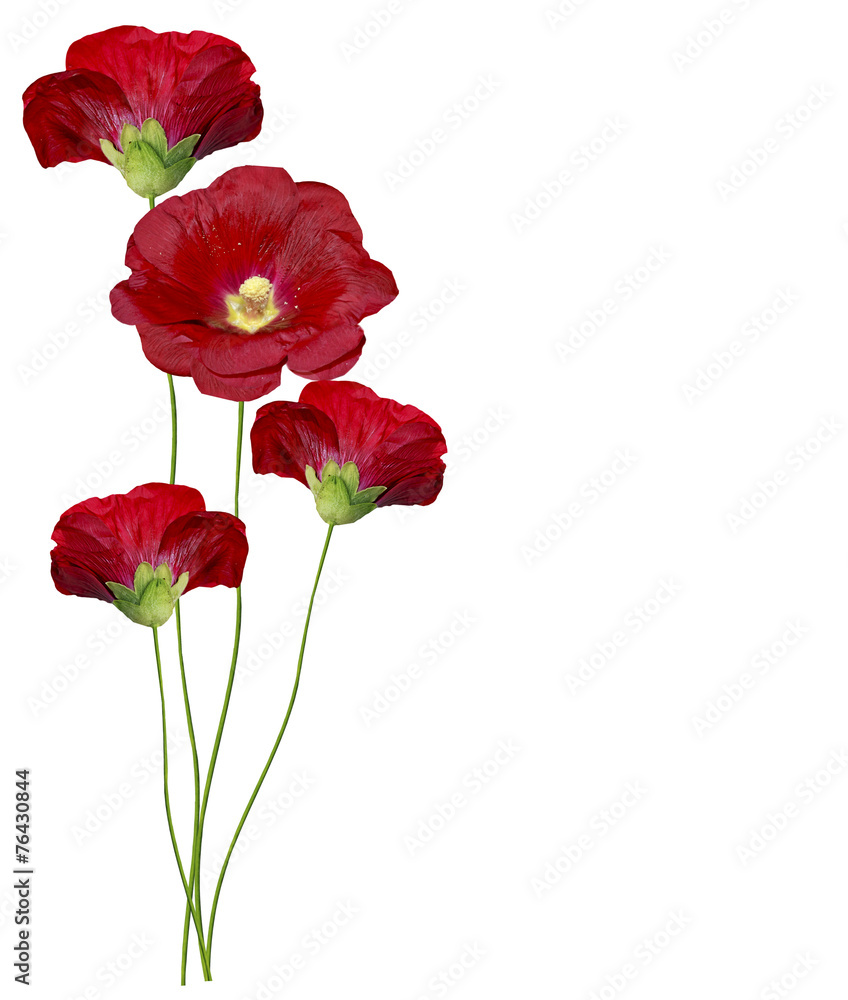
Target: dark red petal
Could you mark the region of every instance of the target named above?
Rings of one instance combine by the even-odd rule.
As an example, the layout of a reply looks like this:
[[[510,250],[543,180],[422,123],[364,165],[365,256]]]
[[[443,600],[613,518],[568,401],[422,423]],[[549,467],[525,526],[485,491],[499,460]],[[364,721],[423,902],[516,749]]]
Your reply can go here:
[[[361,355],[365,340],[364,334],[357,324],[348,324],[314,334],[308,339],[300,341],[290,348],[288,354],[287,365],[292,372],[308,379],[330,379],[346,373],[354,365]]]
[[[243,522],[227,513],[201,511],[183,515],[167,527],[157,554],[157,563],[166,563],[171,570],[175,581],[184,572],[190,573],[186,593],[198,587],[224,586],[235,587],[240,586],[248,548]]]
[[[231,376],[223,376],[210,371],[198,358],[192,361],[190,373],[201,393],[235,401],[252,401],[271,392],[279,386],[281,378],[281,368],[277,368]]]
[[[205,509],[205,503],[201,494],[193,488],[159,483],[149,483],[135,488],[128,493],[88,499],[69,509],[65,515],[80,513],[90,515],[104,523],[127,552],[131,561],[137,558],[136,567],[139,562],[151,560],[165,529],[172,521],[186,513]]]
[[[334,426],[326,415],[312,406],[290,402],[272,402],[259,408],[251,432],[251,441],[254,471],[260,474],[272,474],[295,479],[306,485],[304,470],[308,464],[319,474],[329,458],[339,460],[338,440]]]
[[[142,350],[149,361],[160,370],[178,376],[190,376],[192,360],[196,355],[199,343],[191,336],[198,332],[192,324],[179,324],[169,327],[146,324],[139,324],[137,328],[141,341]]]
[[[221,36],[200,31],[155,33],[143,27],[119,26],[81,38],[70,46],[66,60],[67,69],[94,69],[109,76],[121,86],[139,117],[156,117],[165,129],[170,144],[201,129],[205,122],[200,107],[208,115],[210,110],[204,106],[204,98],[217,93],[217,111],[223,110],[256,70],[235,42]]]
[[[115,598],[105,585],[106,581],[118,582],[131,587],[138,560],[135,565],[113,530],[97,516],[73,508],[63,514],[54,529],[52,538],[57,544],[51,553],[51,571],[55,585],[62,593],[111,601]]]
[[[24,94],[23,123],[41,165],[48,168],[64,161],[77,162],[87,159],[109,162],[100,149],[99,138],[107,139],[117,145],[123,124],[135,117],[120,86],[107,76],[93,71],[72,71],[47,76],[35,81]]]
[[[198,356],[201,363],[215,374],[229,376],[245,374],[256,371],[282,367],[287,353],[286,337],[284,332],[264,332],[260,330],[254,334],[232,334],[221,331],[209,331],[199,345]]]
[[[258,85],[250,83],[245,88],[245,92],[236,105],[216,115],[203,130],[202,137],[193,153],[197,160],[219,149],[230,147],[244,141],[250,141],[258,136],[262,127],[264,112],[259,96],[260,92]]]
[[[354,461],[359,469],[361,489],[381,485],[389,488],[377,501],[378,505],[424,503],[432,502],[440,490],[445,466],[441,458],[447,448],[440,427],[431,418],[416,407],[380,397],[369,388],[354,382],[335,382],[319,381],[305,386],[300,396],[301,401],[326,414],[338,431],[340,462]]]

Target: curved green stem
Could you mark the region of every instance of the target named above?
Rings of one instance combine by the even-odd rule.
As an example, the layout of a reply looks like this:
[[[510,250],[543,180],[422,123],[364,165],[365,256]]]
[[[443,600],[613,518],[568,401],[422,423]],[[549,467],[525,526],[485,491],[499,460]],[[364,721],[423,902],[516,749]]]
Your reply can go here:
[[[230,859],[242,829],[270,768],[285,733],[294,705],[299,686],[304,654],[313,605],[333,530],[333,524],[328,529],[309,603],[303,630],[294,683],[287,710],[283,722],[271,752],[239,822],[223,863],[214,894],[209,920],[206,944],[206,950],[211,962],[211,950],[215,919],[221,889]]]
[[[199,939],[200,956],[205,980],[211,980],[211,976],[206,949],[203,944],[203,934],[197,911],[191,901],[191,895],[180,856],[173,824],[170,803],[168,771],[167,727],[164,689],[158,638],[158,629],[153,627],[153,636],[162,711],[163,753],[164,795],[167,821],[173,849],[186,896],[187,902]]]
[[[193,886],[195,908],[199,912],[201,908],[200,872],[202,844],[205,820],[214,772],[235,679],[240,640],[242,613],[241,586],[236,589],[236,623],[230,670],[224,700],[206,778],[196,833],[193,862],[195,870],[195,878]],[[238,409],[238,423],[236,457],[234,515],[238,517],[240,473],[243,436],[244,410],[244,403],[240,401]],[[201,955],[205,951],[199,941]]]
[[[184,662],[181,627],[181,617],[179,600],[175,607],[178,655],[188,732],[192,753],[194,784],[194,810],[191,865],[188,883],[190,892],[193,890],[197,873],[197,833],[199,825],[200,788],[199,761],[188,692]],[[181,986],[186,984],[187,953],[191,911],[187,904],[184,921],[181,963]],[[198,905],[197,911],[202,933],[202,915]]]
[[[169,481],[171,485],[175,484],[177,452],[177,412],[174,382],[172,374],[168,373],[167,376],[169,386],[169,390],[171,413],[171,450],[170,477]]]

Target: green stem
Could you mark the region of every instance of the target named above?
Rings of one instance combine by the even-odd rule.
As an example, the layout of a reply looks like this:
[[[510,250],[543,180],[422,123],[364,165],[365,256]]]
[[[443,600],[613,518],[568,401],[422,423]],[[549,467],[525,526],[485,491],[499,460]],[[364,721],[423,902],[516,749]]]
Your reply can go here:
[[[230,859],[242,829],[270,768],[285,733],[293,708],[298,690],[305,648],[314,601],[333,530],[333,524],[328,529],[308,607],[297,664],[295,680],[285,717],[269,757],[238,824],[223,863],[214,894],[209,920],[206,944],[206,950],[211,962],[211,950],[215,919],[221,889]]]
[[[197,876],[197,840],[199,823],[200,789],[199,761],[188,692],[184,662],[181,627],[181,617],[179,600],[175,605],[178,653],[188,732],[191,746],[194,781],[194,811],[192,845],[192,854],[189,878],[189,892],[193,890]],[[187,904],[185,915],[183,933],[181,964],[181,986],[186,984],[187,953],[191,911]],[[202,914],[198,906],[197,910],[202,933]]]
[[[155,206],[155,196],[151,195],[149,197],[149,209],[152,210]]]
[[[207,773],[200,811],[194,852],[195,858],[195,873],[194,892],[195,906],[198,912],[201,908],[200,893],[200,874],[202,842],[206,815],[212,782],[235,678],[240,640],[242,613],[241,586],[236,589],[236,624],[229,676],[224,701]],[[241,458],[243,437],[244,403],[240,401],[238,409],[238,424],[236,458],[234,512],[238,517],[238,510]],[[205,951],[199,941],[201,955]]]
[[[173,849],[186,896],[188,906],[195,925],[199,940],[200,955],[205,981],[212,980],[206,950],[203,945],[203,933],[197,912],[191,901],[191,893],[186,878],[179,852],[171,814],[168,773],[167,727],[164,689],[158,637],[158,629],[153,627],[153,636],[162,711],[163,751],[164,794],[167,821]]]
[[[177,453],[177,412],[175,390],[173,378],[172,374],[168,373],[167,376],[169,387],[171,414],[171,452],[170,475],[169,483],[173,485],[175,482]]]
[[[234,511],[235,518],[239,516],[239,496],[241,460],[243,433],[244,415],[244,402],[239,402],[238,407],[238,427],[236,457],[235,482]]]

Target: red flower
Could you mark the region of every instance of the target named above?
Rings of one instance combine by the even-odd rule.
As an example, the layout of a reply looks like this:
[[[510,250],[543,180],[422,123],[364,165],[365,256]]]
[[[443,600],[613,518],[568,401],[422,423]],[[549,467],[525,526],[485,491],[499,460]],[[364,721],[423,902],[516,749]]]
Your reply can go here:
[[[350,523],[377,507],[392,504],[432,504],[441,489],[445,465],[441,458],[447,447],[439,425],[419,409],[377,396],[371,389],[357,383],[320,381],[305,385],[298,402],[271,402],[259,408],[251,433],[254,471],[261,474],[271,473],[296,480],[312,488],[319,512],[328,523]]]
[[[388,304],[398,293],[392,274],[385,266],[371,259],[362,246],[362,233],[343,194],[330,186],[312,182],[295,183],[282,168],[247,166],[228,171],[207,188],[168,199],[140,219],[128,244],[126,263],[133,275],[112,289],[112,312],[121,322],[137,325],[145,354],[156,367],[175,375],[192,376],[201,392],[233,400],[254,400],[279,386],[282,365],[307,378],[332,378],[346,373],[359,357],[365,339],[358,322]]]
[[[254,138],[260,131],[263,113],[257,85],[249,80],[256,69],[237,44],[221,36],[200,31],[155,33],[143,27],[121,26],[81,38],[71,45],[66,56],[66,71],[39,78],[23,94],[25,127],[42,167],[89,159],[111,162],[100,147],[101,138],[120,148],[121,132],[127,122],[139,130],[146,119],[155,118],[164,129],[168,148],[191,135],[201,135],[193,156],[198,159],[214,151]]]
[[[51,537],[57,543],[51,554],[53,583],[61,593],[111,602],[140,624],[161,624],[169,617],[176,597],[195,588],[218,586],[239,587],[248,549],[243,522],[224,512],[207,512],[203,498],[197,490],[183,486],[152,483],[136,487],[130,493],[86,500],[70,508],[60,518]],[[152,606],[157,621],[141,620]]]

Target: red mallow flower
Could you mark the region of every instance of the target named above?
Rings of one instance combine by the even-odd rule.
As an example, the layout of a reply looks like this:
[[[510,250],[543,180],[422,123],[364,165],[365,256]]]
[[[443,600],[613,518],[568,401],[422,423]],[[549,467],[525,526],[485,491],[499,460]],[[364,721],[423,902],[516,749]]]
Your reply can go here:
[[[352,523],[379,506],[392,505],[432,504],[442,487],[446,444],[439,425],[417,408],[377,396],[371,389],[354,382],[316,382],[305,385],[298,402],[271,402],[259,408],[251,433],[254,471],[261,474],[272,473],[297,480],[312,489],[320,516],[329,524]]]
[[[112,289],[112,312],[119,321],[137,326],[146,357],[164,372],[193,378],[201,392],[233,400],[254,400],[279,386],[282,365],[305,378],[334,378],[348,371],[360,355],[365,338],[358,322],[388,304],[398,293],[392,274],[385,266],[371,259],[362,246],[362,233],[343,194],[328,185],[311,182],[295,183],[283,168],[247,166],[228,171],[206,188],[168,199],[140,219],[128,244],[126,263],[133,275]]]
[[[152,626],[162,625],[170,616],[177,597],[195,588],[222,585],[235,588],[240,585],[248,547],[243,522],[227,513],[206,511],[202,495],[197,490],[184,486],[150,483],[123,494],[88,499],[70,508],[60,518],[51,537],[57,543],[51,554],[51,572],[55,584],[60,593],[108,601],[137,623]]]
[[[156,33],[143,27],[119,26],[76,40],[67,51],[66,71],[39,78],[24,93],[24,125],[42,167],[90,159],[114,162],[101,145],[101,139],[121,149],[124,125],[140,130],[147,119],[154,119],[162,126],[168,149],[191,136],[199,136],[193,156],[198,159],[220,149],[254,138],[260,131],[263,114],[258,85],[249,80],[256,69],[237,44],[222,36],[201,31]]]

